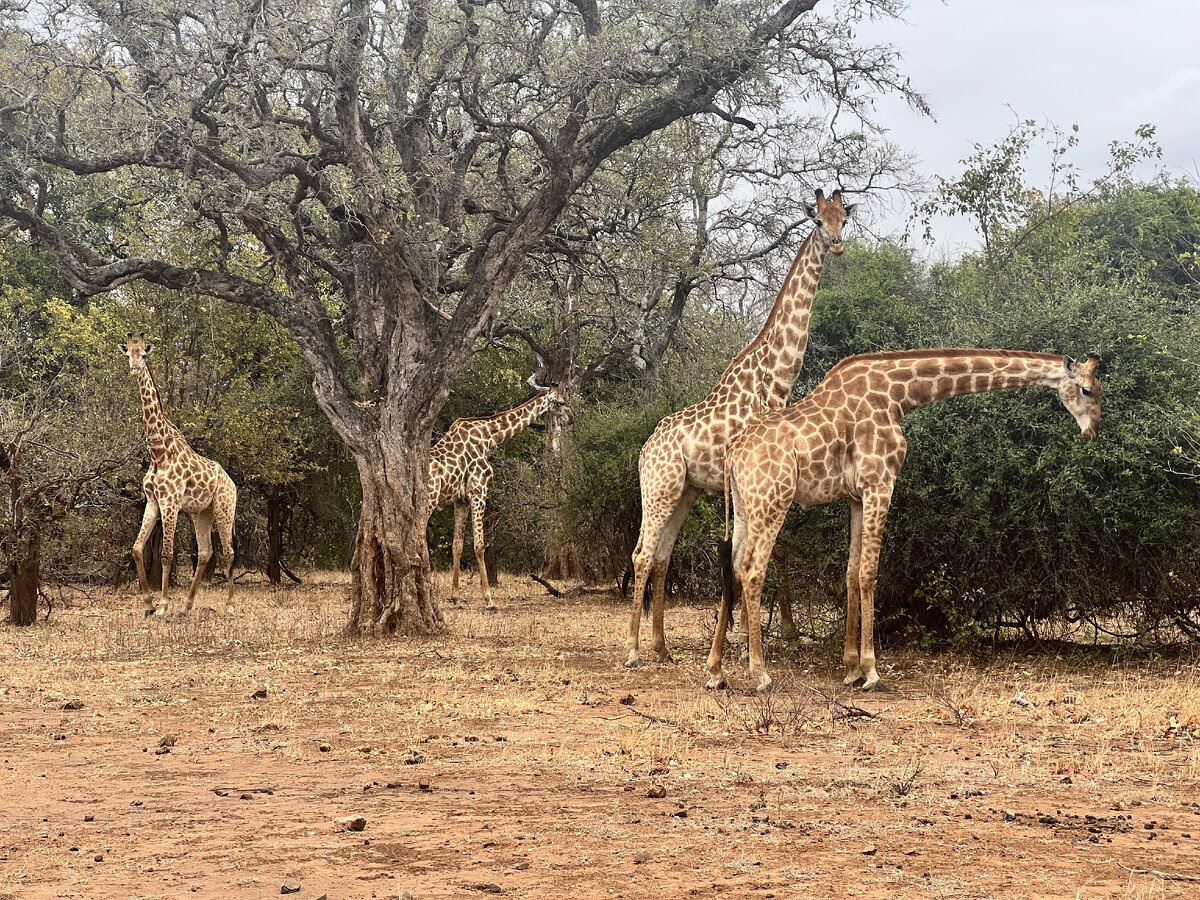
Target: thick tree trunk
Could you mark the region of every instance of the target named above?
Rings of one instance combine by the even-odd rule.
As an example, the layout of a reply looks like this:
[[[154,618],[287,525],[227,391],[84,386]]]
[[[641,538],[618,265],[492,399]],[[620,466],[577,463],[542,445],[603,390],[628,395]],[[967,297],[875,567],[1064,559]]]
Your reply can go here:
[[[380,433],[378,446],[362,457],[356,456],[363,496],[362,506],[351,563],[352,589],[351,628],[376,633],[427,633],[441,626],[442,615],[434,599],[426,534],[426,514],[429,435],[399,441]]]
[[[12,624],[19,626],[30,626],[36,621],[37,603],[40,581],[40,535],[35,526],[30,532],[19,536],[13,549],[9,569],[10,582],[9,605],[9,619]]]

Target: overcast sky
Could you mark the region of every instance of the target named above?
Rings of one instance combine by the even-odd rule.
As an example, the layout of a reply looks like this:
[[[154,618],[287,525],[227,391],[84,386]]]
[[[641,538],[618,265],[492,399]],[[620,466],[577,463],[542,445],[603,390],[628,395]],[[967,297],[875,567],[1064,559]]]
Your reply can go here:
[[[1102,173],[1111,140],[1132,140],[1138,124],[1153,123],[1164,152],[1161,166],[1174,175],[1197,177],[1200,166],[1200,0],[947,0],[911,0],[904,19],[863,24],[858,33],[863,40],[893,43],[904,55],[903,71],[911,77],[912,86],[929,99],[936,121],[924,119],[897,102],[880,102],[878,119],[891,130],[892,140],[917,154],[919,173],[931,182],[934,174],[955,175],[975,142],[990,144],[1003,137],[1019,118],[1053,122],[1065,130],[1078,123],[1080,144],[1072,156],[1087,177]],[[976,243],[968,225],[940,224],[936,253],[953,253]],[[901,228],[907,210],[877,208],[883,227]],[[1035,184],[1044,183],[1044,167],[1031,167],[1028,175]]]

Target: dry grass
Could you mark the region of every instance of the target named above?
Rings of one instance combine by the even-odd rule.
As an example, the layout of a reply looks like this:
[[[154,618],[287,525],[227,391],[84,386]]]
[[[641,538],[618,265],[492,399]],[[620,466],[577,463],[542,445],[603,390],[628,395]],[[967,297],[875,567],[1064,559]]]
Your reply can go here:
[[[777,690],[766,698],[745,690],[748,673],[734,665],[732,692],[709,693],[702,688],[707,608],[671,608],[667,633],[678,663],[629,672],[619,666],[625,603],[600,597],[553,602],[533,583],[510,577],[498,595],[500,615],[447,607],[445,632],[427,639],[362,640],[345,634],[347,584],[340,576],[316,572],[302,588],[239,588],[240,615],[226,620],[220,591],[204,592],[192,616],[145,622],[137,598],[100,593],[28,630],[0,629],[0,723],[9,826],[0,845],[0,884],[19,897],[264,896],[292,875],[305,884],[300,897],[463,897],[495,883],[506,896],[625,897],[1198,897],[1200,885],[1173,877],[1200,873],[1200,687],[1194,660],[1129,661],[1113,666],[1016,655],[985,660],[886,652],[882,671],[896,693],[866,696],[841,688],[833,655],[818,647],[773,668]],[[361,836],[333,832],[332,818],[360,811],[370,823]],[[177,737],[169,753],[154,753],[167,733]],[[665,799],[646,797],[652,783],[665,786]]]

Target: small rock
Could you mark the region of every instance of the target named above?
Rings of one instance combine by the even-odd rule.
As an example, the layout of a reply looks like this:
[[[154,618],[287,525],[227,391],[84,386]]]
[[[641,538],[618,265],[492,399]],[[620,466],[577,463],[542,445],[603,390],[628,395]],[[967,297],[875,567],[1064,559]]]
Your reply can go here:
[[[75,698],[66,701],[63,705],[63,710],[79,710],[85,707],[82,699]]]
[[[331,752],[332,748],[331,744],[325,743],[321,743],[318,748],[319,751],[324,753]]]
[[[93,858],[95,862],[100,862],[104,860],[104,858],[103,854],[96,854]]]
[[[280,891],[281,894],[285,894],[298,893],[301,889],[301,884],[297,879],[288,877],[281,886]]]
[[[661,784],[655,783],[647,791],[647,797],[655,799],[660,799],[666,797],[666,788]]]
[[[868,856],[874,856],[878,853],[878,848],[874,845],[868,845],[861,851],[863,855]]]
[[[752,822],[760,824],[769,822],[769,815],[765,812],[757,812],[752,815]]]
[[[177,741],[177,735],[170,733],[161,738],[158,746],[161,748],[169,748],[174,747]]]
[[[402,787],[402,783],[398,781],[392,781],[386,783],[386,789],[397,789]]]
[[[170,753],[171,748],[167,746],[160,746],[154,751],[156,755],[162,755]]]
[[[250,695],[250,699],[256,700],[263,699],[267,697],[268,693],[266,688],[260,688],[254,692]]]
[[[1011,703],[1022,707],[1028,707],[1031,703],[1024,697],[1022,692],[1019,692],[1012,698]]]
[[[679,809],[670,814],[672,817],[687,818],[688,814],[686,809]]]
[[[364,830],[367,823],[365,817],[358,815],[339,817],[334,820],[334,826],[336,831],[347,831],[360,832]]]
[[[401,759],[404,765],[417,765],[423,763],[425,760],[425,756],[415,750],[411,749],[404,753]]]
[[[621,698],[618,702],[622,705],[630,706],[634,704],[636,698],[631,694]]]
[[[481,892],[490,893],[501,893],[501,889],[500,886],[494,883],[478,884],[475,889]]]
[[[83,820],[85,823],[88,822],[93,822],[95,817],[93,816],[95,815],[85,815]]]
[[[652,860],[653,856],[649,852],[643,851],[639,851],[634,856],[632,861],[636,864],[643,864]]]
[[[427,781],[419,781],[418,786],[419,790],[423,792],[428,792],[432,791],[432,785]]]
[[[1006,809],[1003,813],[1003,817],[1005,821],[1015,821],[1016,817],[1016,813],[1010,809]]]
[[[519,871],[523,871],[529,869],[531,864],[527,861],[523,861],[516,864],[515,869]]]

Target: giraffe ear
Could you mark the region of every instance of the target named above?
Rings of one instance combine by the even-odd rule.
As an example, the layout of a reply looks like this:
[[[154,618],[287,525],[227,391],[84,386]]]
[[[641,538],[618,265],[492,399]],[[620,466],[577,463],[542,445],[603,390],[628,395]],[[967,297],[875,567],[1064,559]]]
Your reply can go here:
[[[128,351],[127,345],[125,343],[121,343],[120,345],[119,343],[119,348],[122,353],[127,353]]]
[[[1077,364],[1073,357],[1068,356],[1064,356],[1064,368],[1069,372],[1073,373],[1077,371]]]
[[[817,209],[815,206],[805,203],[805,211],[807,218],[811,221],[817,221]]]
[[[859,204],[855,203],[844,207],[844,211],[846,215],[847,220],[852,217],[858,205]]]
[[[153,345],[149,343],[146,343],[143,350],[143,354],[149,354],[151,351]]]

